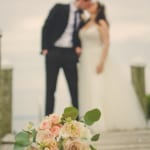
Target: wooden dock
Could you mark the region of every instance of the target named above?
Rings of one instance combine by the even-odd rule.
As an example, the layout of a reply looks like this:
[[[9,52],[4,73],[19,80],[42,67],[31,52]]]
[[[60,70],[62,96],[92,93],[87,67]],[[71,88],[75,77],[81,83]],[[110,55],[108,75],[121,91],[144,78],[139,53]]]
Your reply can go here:
[[[98,150],[150,150],[150,130],[133,130],[129,131],[107,132],[101,134],[101,138],[99,143],[97,143]]]
[[[15,138],[14,134],[8,134],[3,138],[2,138],[0,146],[0,150],[13,150],[15,139]]]
[[[123,131],[119,131],[105,132],[101,133],[101,137],[99,142],[94,145],[97,147],[97,150],[150,150],[150,129],[146,129],[144,130],[139,130]],[[0,145],[0,150],[13,150],[14,135],[10,134],[7,134],[2,140],[1,147]]]

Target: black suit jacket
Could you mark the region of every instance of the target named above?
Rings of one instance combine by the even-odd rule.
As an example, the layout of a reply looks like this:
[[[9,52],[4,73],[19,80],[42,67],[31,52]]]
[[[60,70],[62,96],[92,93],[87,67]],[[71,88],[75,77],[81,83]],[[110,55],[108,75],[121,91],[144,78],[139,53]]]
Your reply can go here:
[[[42,29],[42,50],[45,49],[51,50],[54,46],[54,44],[63,33],[67,25],[69,16],[70,8],[69,4],[56,4],[52,9],[49,14],[46,20]],[[79,46],[80,46],[80,41],[77,35],[74,42],[74,47]],[[81,25],[80,26],[81,28]]]

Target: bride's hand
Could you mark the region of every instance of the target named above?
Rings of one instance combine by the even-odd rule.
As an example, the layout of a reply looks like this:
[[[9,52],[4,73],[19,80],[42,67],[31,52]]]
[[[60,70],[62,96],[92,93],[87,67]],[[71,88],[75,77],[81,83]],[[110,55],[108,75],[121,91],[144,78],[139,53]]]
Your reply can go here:
[[[81,54],[82,49],[80,47],[76,47],[75,51],[78,56],[82,55]]]
[[[97,66],[96,71],[97,75],[98,74],[102,73],[104,68],[104,64],[102,63],[101,63]]]

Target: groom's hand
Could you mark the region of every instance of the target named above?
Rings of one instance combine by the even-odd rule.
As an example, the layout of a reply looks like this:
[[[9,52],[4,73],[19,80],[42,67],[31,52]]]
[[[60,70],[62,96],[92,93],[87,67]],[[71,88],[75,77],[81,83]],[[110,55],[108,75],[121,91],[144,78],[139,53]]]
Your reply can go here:
[[[43,49],[42,51],[42,55],[46,56],[48,54],[48,50],[47,49]]]
[[[81,55],[81,51],[82,51],[81,47],[76,47],[75,50],[76,53],[79,57]]]

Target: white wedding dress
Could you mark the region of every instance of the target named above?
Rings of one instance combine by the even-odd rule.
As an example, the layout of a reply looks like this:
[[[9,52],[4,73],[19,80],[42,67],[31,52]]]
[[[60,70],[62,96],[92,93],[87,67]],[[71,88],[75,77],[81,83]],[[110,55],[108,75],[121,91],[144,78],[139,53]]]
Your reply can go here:
[[[82,46],[82,53],[80,57],[78,69],[79,75],[79,105],[81,117],[87,110],[94,108],[98,108],[101,110],[102,114],[100,121],[94,125],[94,129],[103,131],[104,130],[122,130],[127,129],[146,128],[146,120],[144,114],[140,105],[138,101],[132,85],[128,79],[124,76],[123,72],[117,63],[110,58],[112,57],[108,55],[104,70],[102,74],[96,74],[96,68],[99,62],[100,62],[100,58],[102,50],[102,43],[98,29],[96,25],[92,25],[87,29],[80,29],[79,36],[81,40]]]

